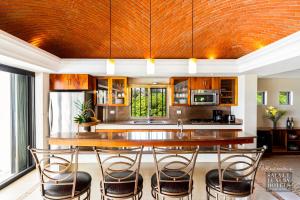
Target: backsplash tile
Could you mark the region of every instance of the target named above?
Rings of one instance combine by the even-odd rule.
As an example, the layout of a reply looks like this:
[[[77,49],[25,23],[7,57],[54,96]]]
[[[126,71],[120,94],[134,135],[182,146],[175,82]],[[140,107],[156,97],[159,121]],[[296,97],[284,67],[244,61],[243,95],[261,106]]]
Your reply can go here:
[[[178,117],[179,117],[184,120],[195,119],[212,119],[213,114],[213,110],[223,110],[224,114],[229,114],[230,112],[230,107],[212,106],[188,106],[190,107],[184,106],[170,106],[169,109],[169,118],[172,120],[177,120]],[[179,116],[177,116],[176,110],[181,110],[181,115]]]
[[[123,121],[130,120],[130,107],[128,106],[106,106],[100,107],[100,106],[96,108],[97,118],[104,121],[104,122],[119,121]]]
[[[211,119],[212,117],[213,110],[223,110],[224,114],[229,114],[230,112],[230,107],[212,106],[188,106],[190,107],[184,106],[169,106],[169,117],[167,117],[171,120],[177,120],[178,116],[177,114],[177,110],[181,110],[181,113],[180,118],[184,120],[195,119],[195,118],[206,119]],[[97,118],[102,120],[105,122],[122,121],[131,120],[130,111],[130,106],[105,106],[103,107],[97,107],[96,111],[97,115]]]

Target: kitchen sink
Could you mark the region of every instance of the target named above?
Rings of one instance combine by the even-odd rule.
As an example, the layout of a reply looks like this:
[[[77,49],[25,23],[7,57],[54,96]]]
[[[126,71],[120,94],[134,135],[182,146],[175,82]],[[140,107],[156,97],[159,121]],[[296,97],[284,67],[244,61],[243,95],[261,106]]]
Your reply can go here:
[[[158,125],[163,124],[167,124],[168,122],[169,121],[161,120],[136,120],[138,121],[133,121],[133,124],[146,124],[144,125],[151,124],[157,124]]]

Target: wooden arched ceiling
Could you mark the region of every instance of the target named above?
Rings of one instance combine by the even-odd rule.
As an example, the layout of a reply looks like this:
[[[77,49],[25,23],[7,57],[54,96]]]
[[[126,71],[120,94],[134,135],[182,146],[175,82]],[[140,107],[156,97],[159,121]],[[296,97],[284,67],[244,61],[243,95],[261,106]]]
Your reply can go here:
[[[213,57],[218,58],[238,58],[255,50],[262,46],[267,45],[288,35],[300,30],[300,0],[233,0],[229,1],[219,0],[163,0],[110,0],[71,0],[0,0],[0,28],[5,31],[62,58],[106,58],[110,56],[110,35],[111,37],[111,56],[115,58],[146,58],[150,56],[150,30],[151,32],[151,56],[155,58],[188,58],[192,57],[203,58]],[[151,12],[151,26],[150,23],[150,10]],[[194,31],[192,41],[192,29]],[[192,12],[194,17],[192,21]]]

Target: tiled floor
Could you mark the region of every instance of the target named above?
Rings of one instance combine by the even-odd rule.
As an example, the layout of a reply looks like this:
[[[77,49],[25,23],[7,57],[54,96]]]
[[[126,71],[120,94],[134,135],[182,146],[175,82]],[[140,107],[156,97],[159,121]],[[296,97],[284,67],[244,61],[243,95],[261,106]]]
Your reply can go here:
[[[40,194],[38,182],[38,177],[36,171],[30,173],[4,189],[0,191],[0,200],[36,200],[41,199]],[[197,163],[194,177],[195,183],[195,187],[193,193],[193,200],[206,200],[205,181],[205,173],[211,169],[216,167],[216,163]],[[80,170],[89,172],[92,176],[93,180],[92,184],[92,188],[91,199],[96,200],[100,199],[99,194],[99,169],[97,164],[80,164],[79,168]],[[149,163],[143,163],[142,165],[141,172],[144,178],[143,200],[151,200],[152,198],[150,192],[150,176],[154,173],[154,169],[153,164]],[[265,189],[258,185],[256,185],[255,193],[252,199],[263,200],[272,200],[276,198],[269,193],[265,191]]]

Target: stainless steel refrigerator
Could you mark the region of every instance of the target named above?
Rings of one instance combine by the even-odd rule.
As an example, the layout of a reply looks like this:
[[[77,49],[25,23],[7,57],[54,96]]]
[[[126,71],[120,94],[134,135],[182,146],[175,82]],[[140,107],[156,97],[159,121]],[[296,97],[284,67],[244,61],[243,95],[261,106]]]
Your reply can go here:
[[[76,116],[79,112],[75,105],[76,101],[84,102],[85,101],[92,98],[93,95],[92,92],[50,92],[49,101],[49,120],[50,136],[70,137],[76,133],[78,128],[74,120],[74,116]]]

